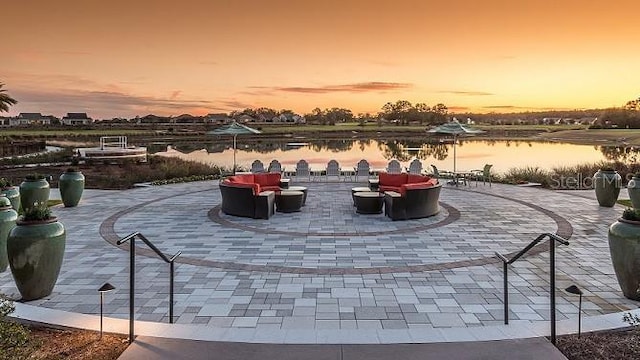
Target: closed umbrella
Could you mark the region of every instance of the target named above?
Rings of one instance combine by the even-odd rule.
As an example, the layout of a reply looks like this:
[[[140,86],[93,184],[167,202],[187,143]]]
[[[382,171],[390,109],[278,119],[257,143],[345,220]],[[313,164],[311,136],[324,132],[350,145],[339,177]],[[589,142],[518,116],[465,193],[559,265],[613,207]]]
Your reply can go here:
[[[458,136],[471,135],[485,132],[477,129],[470,128],[460,123],[456,120],[453,121],[443,124],[431,129],[427,130],[427,132],[432,133],[446,135],[453,135],[453,145],[454,155],[453,172],[456,173],[456,144]]]
[[[233,163],[233,175],[236,171],[236,150],[237,136],[245,134],[260,134],[261,131],[252,128],[238,123],[234,121],[227,125],[222,126],[211,131],[207,132],[207,134],[212,135],[233,135],[233,156],[234,154]]]

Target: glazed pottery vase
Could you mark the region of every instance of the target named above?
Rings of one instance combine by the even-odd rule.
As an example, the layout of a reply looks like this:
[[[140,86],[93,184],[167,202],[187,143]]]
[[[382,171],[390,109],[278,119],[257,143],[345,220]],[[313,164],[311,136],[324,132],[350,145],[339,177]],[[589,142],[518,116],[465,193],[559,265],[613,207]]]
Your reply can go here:
[[[597,200],[600,206],[607,207],[613,207],[617,200],[621,186],[621,176],[614,170],[599,170],[594,175],[594,184]]]
[[[66,233],[63,225],[54,217],[47,220],[27,221],[18,220],[15,227],[10,231],[7,242],[7,251],[10,268],[17,287],[24,301],[34,300],[50,295],[56,282],[62,263],[65,247]]]
[[[611,257],[618,282],[625,297],[636,301],[640,300],[640,221],[636,221],[626,220],[621,218],[610,226],[608,232],[608,239]]]
[[[3,196],[0,199],[0,272],[4,272],[8,266],[7,247],[7,239],[9,234],[11,230],[15,226],[18,215],[16,211],[12,207],[11,203],[7,197]]]
[[[628,182],[627,189],[633,208],[637,208],[640,209],[640,177],[636,176],[632,176],[634,177]]]
[[[5,194],[6,196],[10,201],[12,206],[15,211],[19,211],[20,207],[20,192],[18,187],[16,186],[11,186],[9,187],[1,188],[0,193]]]
[[[26,178],[20,185],[20,194],[22,209],[27,209],[33,207],[37,203],[42,203],[46,204],[49,198],[50,190],[50,186],[46,179],[42,178]]]
[[[85,181],[85,177],[81,172],[76,170],[77,171],[67,171],[60,176],[59,181],[59,189],[61,196],[63,202],[65,207],[73,207],[77,206],[81,198],[84,189]]]

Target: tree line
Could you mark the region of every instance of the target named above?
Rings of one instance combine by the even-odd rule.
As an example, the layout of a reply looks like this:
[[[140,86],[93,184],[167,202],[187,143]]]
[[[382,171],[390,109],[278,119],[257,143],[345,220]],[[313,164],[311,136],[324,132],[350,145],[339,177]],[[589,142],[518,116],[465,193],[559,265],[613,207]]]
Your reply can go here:
[[[367,122],[376,122],[381,126],[383,122],[401,125],[417,124],[422,125],[430,125],[444,123],[453,115],[458,116],[464,119],[469,118],[478,123],[505,124],[519,122],[530,123],[540,123],[540,118],[566,118],[577,119],[587,117],[597,118],[591,127],[607,128],[611,127],[620,128],[640,128],[640,97],[627,102],[623,107],[619,108],[584,110],[558,111],[527,112],[504,114],[491,113],[487,114],[466,113],[460,114],[450,114],[447,106],[441,103],[429,106],[425,103],[419,103],[413,104],[406,100],[399,100],[395,102],[388,102],[381,107],[381,111],[375,114],[369,113],[359,113],[355,115],[350,109],[337,107],[321,109],[316,107],[309,113],[303,115],[306,123],[328,125],[333,125],[337,123],[358,121],[361,125]],[[244,115],[259,121],[271,121],[276,117],[290,118],[298,115],[288,109],[277,110],[266,107],[253,108],[229,112],[228,117],[237,119]],[[18,103],[3,88],[4,84],[0,82],[0,112],[8,112],[9,107]]]
[[[360,123],[373,122],[392,122],[401,125],[407,125],[411,123],[415,123],[423,125],[442,123],[447,120],[448,109],[446,105],[439,103],[431,107],[424,103],[417,103],[414,105],[410,102],[406,100],[399,100],[395,102],[387,102],[378,113],[365,112],[354,114],[351,109],[337,107],[321,109],[317,107],[310,112],[303,114],[306,123],[328,125],[333,125],[337,123],[356,121]],[[244,115],[260,120],[273,118],[281,115],[290,116],[294,115],[293,111],[288,109],[278,110],[265,107],[261,107],[255,109],[249,108],[239,111],[233,111],[228,115],[232,118],[238,118]]]

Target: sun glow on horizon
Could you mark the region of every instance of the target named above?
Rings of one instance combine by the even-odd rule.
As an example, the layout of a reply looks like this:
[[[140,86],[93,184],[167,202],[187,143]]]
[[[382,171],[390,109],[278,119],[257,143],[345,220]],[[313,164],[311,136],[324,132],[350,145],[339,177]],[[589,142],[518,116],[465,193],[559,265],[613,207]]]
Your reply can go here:
[[[60,116],[67,112],[84,111],[97,118],[130,117],[152,113],[160,115],[202,114],[263,107],[307,113],[316,108],[344,107],[353,111],[377,113],[385,103],[403,99],[414,103],[443,104],[463,112],[510,112],[531,110],[605,108],[621,105],[639,95],[640,72],[636,71],[640,48],[631,46],[640,35],[632,0],[622,0],[612,4],[579,2],[575,0],[543,0],[530,4],[493,0],[455,0],[448,2],[405,0],[391,4],[385,1],[329,0],[319,3],[276,0],[230,2],[226,1],[185,0],[179,7],[165,0],[113,1],[108,4],[71,0],[53,4],[44,0],[35,0],[7,5],[4,25],[9,31],[0,60],[0,81],[19,104],[12,107],[9,115],[25,112],[38,112]],[[22,26],[23,14],[29,14],[30,26]]]

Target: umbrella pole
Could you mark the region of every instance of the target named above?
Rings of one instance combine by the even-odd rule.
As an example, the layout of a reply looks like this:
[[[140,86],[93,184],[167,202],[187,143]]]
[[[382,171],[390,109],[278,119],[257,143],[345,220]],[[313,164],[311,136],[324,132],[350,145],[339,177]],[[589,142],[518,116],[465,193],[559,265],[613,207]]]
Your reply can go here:
[[[236,171],[236,144],[237,134],[234,134],[233,141],[233,175],[235,175]]]
[[[454,134],[453,144],[454,160],[453,167],[454,175],[456,172],[456,148],[457,136],[458,135]]]

